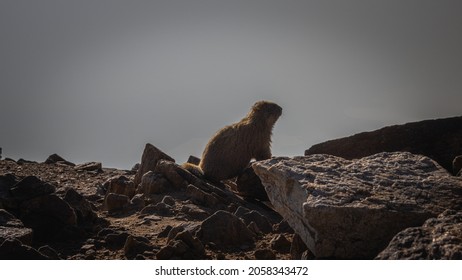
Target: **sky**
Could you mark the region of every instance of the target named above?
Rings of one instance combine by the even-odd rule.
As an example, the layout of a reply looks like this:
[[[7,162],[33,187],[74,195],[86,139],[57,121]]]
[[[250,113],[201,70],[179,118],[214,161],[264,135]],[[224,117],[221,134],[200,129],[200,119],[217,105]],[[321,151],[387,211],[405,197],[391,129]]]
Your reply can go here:
[[[181,163],[191,155],[200,156],[209,138],[219,129],[243,118],[255,101],[271,100],[283,107],[283,114],[273,129],[273,156],[303,155],[304,150],[317,143],[395,124],[462,115],[462,1],[394,0],[283,0],[168,0],[162,1],[148,0],[0,0],[0,145],[3,149],[3,157],[22,158],[41,162],[54,152],[74,163],[101,161],[105,167],[130,168],[140,160],[145,144],[151,143]]]

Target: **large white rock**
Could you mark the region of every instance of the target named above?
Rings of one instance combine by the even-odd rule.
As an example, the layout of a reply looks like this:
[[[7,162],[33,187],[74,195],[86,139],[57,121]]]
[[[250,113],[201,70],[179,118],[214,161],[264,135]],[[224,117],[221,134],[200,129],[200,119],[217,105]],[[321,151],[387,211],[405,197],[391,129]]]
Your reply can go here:
[[[275,209],[284,217],[317,258],[364,259],[373,258],[386,247],[395,234],[406,228],[421,225],[430,217],[435,217],[446,209],[462,209],[462,180],[452,176],[430,158],[405,152],[395,153],[382,153],[356,160],[350,160],[328,155],[317,155],[289,158],[275,158],[254,163],[253,168],[261,180]]]

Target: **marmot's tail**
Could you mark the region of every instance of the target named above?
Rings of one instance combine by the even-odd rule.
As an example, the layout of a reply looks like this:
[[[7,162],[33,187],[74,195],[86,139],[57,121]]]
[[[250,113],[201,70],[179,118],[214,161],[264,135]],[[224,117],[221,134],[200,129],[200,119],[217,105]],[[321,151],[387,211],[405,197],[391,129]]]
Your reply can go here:
[[[204,178],[204,174],[200,167],[197,165],[196,165],[189,163],[184,163],[180,166],[185,169],[194,175],[199,178]]]

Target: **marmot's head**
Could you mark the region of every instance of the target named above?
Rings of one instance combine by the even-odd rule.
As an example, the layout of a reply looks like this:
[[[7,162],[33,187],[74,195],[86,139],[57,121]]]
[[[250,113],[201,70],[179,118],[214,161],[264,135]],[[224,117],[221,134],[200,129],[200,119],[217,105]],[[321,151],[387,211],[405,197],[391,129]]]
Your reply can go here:
[[[260,120],[264,120],[268,125],[273,126],[274,124],[282,114],[282,108],[278,105],[272,102],[266,101],[258,101],[252,106],[251,111],[249,114],[250,117],[256,119]]]

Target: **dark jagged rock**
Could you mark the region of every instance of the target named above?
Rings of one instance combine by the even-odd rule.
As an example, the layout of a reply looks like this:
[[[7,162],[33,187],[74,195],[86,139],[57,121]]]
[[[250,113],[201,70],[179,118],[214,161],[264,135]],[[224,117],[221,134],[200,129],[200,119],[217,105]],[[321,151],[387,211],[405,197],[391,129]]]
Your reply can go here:
[[[268,197],[259,177],[255,173],[253,169],[250,167],[244,170],[236,179],[236,190],[238,194],[244,197],[249,198],[260,199],[258,200],[268,201]]]
[[[255,258],[255,259],[260,260],[272,260],[276,259],[276,255],[275,254],[271,249],[258,249],[260,250],[256,250],[254,254]]]
[[[130,200],[128,196],[120,194],[112,193],[108,193],[105,198],[104,201],[103,208],[109,212],[112,212],[124,209],[128,207],[130,203]]]
[[[171,184],[163,175],[158,173],[154,173],[153,171],[148,171],[143,175],[141,179],[141,183],[139,184],[136,192],[139,193],[147,195],[155,194],[159,194],[167,192],[173,189],[172,185]]]
[[[4,209],[0,209],[0,243],[7,239],[18,239],[22,243],[26,245],[32,245],[33,235],[32,229],[26,228],[22,222]]]
[[[23,201],[37,197],[49,194],[56,192],[56,187],[48,183],[42,181],[38,178],[34,176],[27,176],[16,184],[10,189],[11,196],[15,199],[19,201]]]
[[[20,206],[20,218],[26,226],[32,228],[34,231],[34,239],[44,241],[58,239],[66,239],[80,236],[81,232],[76,228],[77,224],[77,217],[71,206],[61,198],[54,194],[47,195],[41,196],[23,202]]]
[[[93,209],[93,207],[91,203],[73,188],[68,188],[64,196],[64,200],[72,207],[77,217],[77,225],[82,226],[90,225],[94,223],[98,217],[97,213]]]
[[[162,248],[160,250],[156,255],[156,258],[165,260],[170,259],[190,259],[188,260],[197,259],[203,259],[205,253],[205,249],[203,245],[199,239],[195,237],[187,230],[183,230],[174,234],[174,236],[170,238],[168,244]],[[171,236],[171,234],[168,235]]]
[[[127,258],[133,258],[139,254],[141,254],[146,251],[153,251],[154,247],[149,244],[149,240],[145,238],[136,236],[129,235],[126,239],[124,246],[124,253]]]
[[[84,163],[76,165],[74,168],[75,170],[80,171],[100,172],[102,172],[103,171],[101,162],[87,162],[89,163]]]
[[[270,245],[272,249],[278,252],[283,253],[289,253],[290,251],[291,246],[291,242],[287,240],[287,238],[283,235],[280,234],[275,237],[270,241]]]
[[[66,165],[71,166],[75,166],[75,164],[66,160],[57,154],[56,153],[51,155],[45,160],[45,162],[43,163],[50,164],[57,164],[57,163]]]
[[[290,249],[291,258],[294,260],[301,260],[304,253],[308,251],[308,248],[304,242],[298,234],[294,234]]]
[[[385,127],[381,129],[370,132],[365,132],[347,137],[329,141],[315,145],[305,151],[305,155],[318,154],[328,154],[345,158],[346,159],[355,159],[383,152],[407,151],[416,154],[421,154],[430,157],[436,161],[447,170],[452,171],[452,162],[455,157],[462,154],[462,117],[454,117],[445,119],[429,120]]]
[[[135,186],[134,182],[125,176],[121,175],[122,176],[116,176],[109,179],[103,184],[103,187],[107,190],[107,194],[112,193],[124,195],[131,199],[134,196],[135,192]]]
[[[210,242],[220,247],[226,247],[239,246],[245,244],[253,244],[254,233],[249,230],[243,222],[243,221],[231,213],[221,210],[219,210],[202,222],[200,229],[197,236],[205,243]]]
[[[136,187],[140,184],[142,176],[149,171],[154,171],[156,167],[158,161],[162,159],[174,162],[175,160],[157,148],[151,144],[147,143],[143,152],[140,165],[135,176],[134,182]]]
[[[49,259],[43,255],[33,248],[22,244],[19,240],[15,239],[7,239],[0,243],[0,260],[44,260]]]
[[[252,222],[254,222],[261,231],[265,233],[270,233],[272,230],[272,225],[267,218],[257,211],[255,210],[247,211],[246,212],[244,207],[239,207],[237,211],[236,209],[235,215],[238,217],[243,219],[246,225],[248,225]]]
[[[407,228],[395,236],[386,249],[379,254],[376,259],[447,259],[458,260],[462,259],[462,212],[447,210],[436,218],[429,219],[420,227]]]

